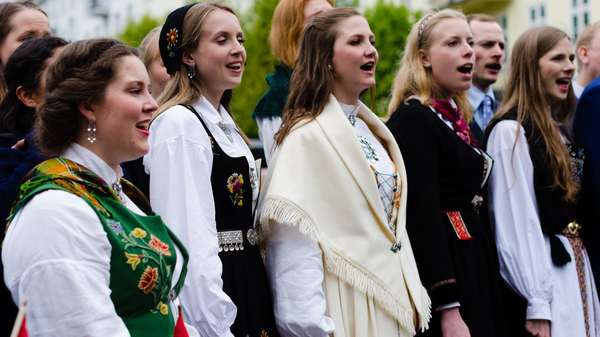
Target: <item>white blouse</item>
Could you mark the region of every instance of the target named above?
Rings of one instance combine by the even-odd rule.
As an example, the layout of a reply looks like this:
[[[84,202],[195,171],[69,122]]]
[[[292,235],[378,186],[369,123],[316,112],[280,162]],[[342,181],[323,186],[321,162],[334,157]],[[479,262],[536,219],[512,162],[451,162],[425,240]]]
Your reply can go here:
[[[488,154],[496,161],[490,177],[488,191],[490,219],[495,235],[499,258],[501,275],[510,287],[528,301],[526,319],[551,319],[550,302],[552,298],[553,284],[551,274],[552,263],[550,255],[546,251],[545,239],[541,227],[533,182],[533,164],[530,157],[528,144],[524,129],[519,127],[517,121],[502,121],[495,126],[490,135],[487,146]],[[513,148],[517,134],[519,135],[513,155]]]
[[[213,153],[209,137],[197,116],[185,107],[178,105],[170,108],[157,117],[150,126],[150,135],[149,139],[150,151],[143,160],[146,171],[150,176],[150,200],[153,208],[187,248],[190,255],[186,280],[180,298],[184,311],[185,320],[197,328],[202,336],[231,336],[230,327],[235,320],[237,309],[227,294],[222,290],[223,282],[221,278],[222,266],[218,255],[219,249],[215,216],[215,207],[211,184]],[[193,106],[204,122],[223,151],[231,157],[246,157],[250,168],[256,168],[252,153],[236,128],[233,120],[221,105],[218,112],[207,100],[200,98]],[[257,183],[253,190],[253,210],[260,190]],[[232,142],[220,127],[219,122],[228,128]]]
[[[274,137],[275,133],[279,131],[282,123],[282,118],[277,116],[266,118],[256,117],[256,122],[258,126],[258,134],[263,146],[264,153],[267,167],[275,151],[275,144]]]
[[[301,234],[296,226],[292,226],[276,224],[272,226],[266,245],[265,260],[267,272],[272,289],[275,317],[278,330],[282,336],[305,336],[309,337],[326,336],[335,330],[333,322],[326,314],[327,306],[325,295],[322,287],[324,276],[323,259],[320,247],[309,238]],[[370,163],[377,171],[392,175],[395,171],[395,166],[384,148],[361,118],[355,118],[354,129],[357,135],[368,139],[380,160]],[[339,104],[347,118],[351,115],[356,115],[358,108],[350,105]],[[391,186],[386,192],[391,194]]]
[[[130,336],[126,326],[116,312],[110,296],[111,291],[109,287],[111,246],[96,212],[80,197],[62,190],[49,190],[36,195],[16,214],[8,229],[2,250],[2,261],[4,265],[4,278],[15,302],[20,306],[27,297],[27,327],[30,336]],[[123,172],[117,173],[107,164],[92,152],[77,144],[72,144],[68,150],[61,156],[85,166],[109,184],[121,177]],[[177,261],[173,276],[173,286],[177,282],[182,269],[183,257],[176,245]],[[120,192],[126,207],[138,215],[145,215],[125,194]],[[198,336],[197,331],[188,325],[189,336]],[[177,302],[171,304],[173,314],[177,320]]]
[[[542,233],[533,181],[534,177],[534,168],[531,159],[525,131],[516,121],[506,120],[498,123],[490,134],[487,147],[488,153],[495,160],[489,183],[488,192],[490,219],[495,235],[502,278],[514,291],[527,300],[526,319],[540,319],[551,320],[551,335],[556,336],[586,336],[583,307],[579,281],[573,249],[568,239],[562,235],[557,235],[573,260],[562,267],[554,265],[551,258],[549,238]],[[587,310],[591,335],[597,336],[596,328],[600,322],[600,305],[587,254],[583,251],[583,268],[585,276],[583,282],[587,296]],[[514,139],[518,135],[516,145]]]

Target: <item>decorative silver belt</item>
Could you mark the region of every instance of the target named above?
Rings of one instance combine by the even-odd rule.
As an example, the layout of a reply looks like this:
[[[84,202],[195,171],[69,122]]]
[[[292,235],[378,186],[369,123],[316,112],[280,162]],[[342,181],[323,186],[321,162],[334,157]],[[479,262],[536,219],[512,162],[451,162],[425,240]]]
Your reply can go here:
[[[233,251],[244,250],[244,236],[242,230],[234,230],[232,231],[221,231],[217,233],[219,244],[219,252],[226,251],[224,252]],[[253,229],[249,229],[246,234],[247,243],[251,245],[256,245],[258,242],[258,234]]]

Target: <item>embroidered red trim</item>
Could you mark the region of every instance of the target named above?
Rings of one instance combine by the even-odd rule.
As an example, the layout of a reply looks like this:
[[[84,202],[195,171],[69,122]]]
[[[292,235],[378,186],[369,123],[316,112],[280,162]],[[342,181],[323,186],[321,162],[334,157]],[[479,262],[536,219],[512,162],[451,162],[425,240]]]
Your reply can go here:
[[[444,285],[457,283],[456,279],[450,279],[442,281],[436,283],[429,287],[428,291],[434,290],[434,289]]]
[[[446,212],[447,215],[456,233],[458,238],[461,240],[473,239],[473,238],[469,233],[467,229],[463,219],[459,211],[452,211],[450,212]]]

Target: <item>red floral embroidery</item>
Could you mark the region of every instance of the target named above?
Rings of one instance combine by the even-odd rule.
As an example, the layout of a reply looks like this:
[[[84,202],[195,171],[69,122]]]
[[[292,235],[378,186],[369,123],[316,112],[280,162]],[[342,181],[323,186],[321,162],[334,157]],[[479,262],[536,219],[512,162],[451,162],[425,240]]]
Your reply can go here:
[[[158,269],[147,266],[139,281],[138,288],[144,291],[145,295],[152,291],[156,284],[156,280],[158,279]]]
[[[178,30],[176,29],[171,29],[167,35],[167,40],[169,44],[169,45],[174,46],[176,43],[178,39]]]
[[[169,250],[169,246],[161,241],[153,235],[151,233],[151,240],[149,243],[150,246],[158,252],[166,256],[171,256],[171,254]]]
[[[235,195],[233,196],[229,196],[232,201],[233,205],[242,206],[243,204],[243,196],[244,190],[242,189],[244,182],[242,174],[237,173],[233,173],[227,180],[227,187],[230,193]]]

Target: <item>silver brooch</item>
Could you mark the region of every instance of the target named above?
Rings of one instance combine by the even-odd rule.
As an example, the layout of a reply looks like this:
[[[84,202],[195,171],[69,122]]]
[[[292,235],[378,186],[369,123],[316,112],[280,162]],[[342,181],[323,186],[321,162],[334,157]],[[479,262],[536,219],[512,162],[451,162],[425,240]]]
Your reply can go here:
[[[112,185],[112,187],[113,191],[117,194],[123,205],[124,203],[125,205],[125,200],[122,194],[122,188],[121,183],[119,179],[117,179]]]
[[[257,244],[259,240],[257,232],[253,229],[249,229],[247,232],[247,237],[248,241],[251,245],[255,245]]]
[[[219,121],[218,125],[220,129],[224,132],[228,140],[232,143],[233,143],[233,138],[232,133],[229,127],[228,127],[224,124],[220,122]]]
[[[365,155],[368,160],[372,162],[376,162],[379,161],[378,155],[369,140],[362,136],[358,136],[360,144]]]

